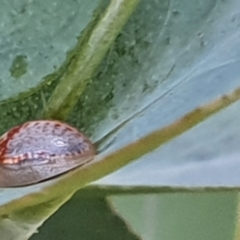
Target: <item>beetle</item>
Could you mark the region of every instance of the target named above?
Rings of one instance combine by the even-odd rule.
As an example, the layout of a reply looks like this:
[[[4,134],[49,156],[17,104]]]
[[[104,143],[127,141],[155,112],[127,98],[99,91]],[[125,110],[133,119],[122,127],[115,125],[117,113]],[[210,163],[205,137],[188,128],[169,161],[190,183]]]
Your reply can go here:
[[[54,120],[36,120],[27,122],[12,128],[0,137],[0,187],[16,187],[34,184],[53,178],[85,164],[94,159],[95,153],[95,149],[91,141],[82,133],[75,128],[66,123]]]

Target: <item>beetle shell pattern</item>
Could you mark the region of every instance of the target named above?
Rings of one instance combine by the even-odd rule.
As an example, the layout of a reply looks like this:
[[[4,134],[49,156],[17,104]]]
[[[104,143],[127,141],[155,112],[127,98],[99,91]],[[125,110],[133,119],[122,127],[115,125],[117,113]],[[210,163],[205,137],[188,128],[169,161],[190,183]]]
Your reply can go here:
[[[84,135],[76,129],[65,123],[53,120],[40,120],[36,121],[31,121],[15,127],[10,130],[0,137],[0,187],[7,187],[22,186],[37,183],[59,175],[70,170],[80,166],[92,160],[95,154],[95,150],[90,140]]]

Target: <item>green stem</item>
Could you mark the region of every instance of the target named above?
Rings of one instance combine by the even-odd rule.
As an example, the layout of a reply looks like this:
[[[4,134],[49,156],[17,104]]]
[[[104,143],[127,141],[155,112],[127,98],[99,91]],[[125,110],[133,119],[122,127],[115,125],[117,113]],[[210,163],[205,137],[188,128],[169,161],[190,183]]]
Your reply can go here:
[[[163,128],[159,129],[136,141],[104,157],[96,156],[96,161],[94,161],[90,164],[84,167],[75,170],[64,175],[51,185],[46,187],[40,192],[30,194],[22,198],[15,200],[0,207],[0,215],[7,215],[22,209],[26,209],[32,206],[38,205],[56,198],[60,198],[64,199],[55,209],[59,207],[75,192],[87,184],[115,171],[136,159],[146,154],[159,147],[170,140],[176,137],[195,126],[217,112],[240,99],[240,88],[237,88],[236,90],[194,110],[173,123]]]
[[[97,22],[90,34],[86,35],[86,39],[80,42],[80,51],[72,60],[69,65],[68,69],[62,77],[61,80],[53,93],[43,113],[43,118],[52,118],[62,120],[66,119],[69,113],[73,108],[83,91],[86,85],[93,76],[96,69],[102,61],[103,58],[113,42],[125,24],[138,4],[139,0],[112,0],[102,17]]]

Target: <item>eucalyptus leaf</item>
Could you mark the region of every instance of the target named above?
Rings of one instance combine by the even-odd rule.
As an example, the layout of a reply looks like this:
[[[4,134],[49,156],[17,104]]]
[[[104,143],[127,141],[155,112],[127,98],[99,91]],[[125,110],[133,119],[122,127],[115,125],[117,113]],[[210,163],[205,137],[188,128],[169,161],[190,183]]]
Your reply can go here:
[[[27,92],[41,84],[44,78],[59,69],[66,59],[68,52],[77,44],[77,38],[92,18],[93,13],[99,3],[99,0],[89,1],[84,0],[72,1],[39,1],[12,1],[4,1],[1,3],[0,16],[1,25],[0,26],[2,37],[0,44],[1,53],[0,56],[1,63],[0,80],[0,101],[5,100],[9,100],[9,98],[16,98],[19,94]]]
[[[240,14],[238,1],[227,2],[223,1],[200,1],[182,2],[173,1],[167,8],[167,14],[157,18],[157,6],[145,2],[145,9],[151,9],[152,13],[148,14],[148,23],[155,18],[155,23],[144,27],[146,32],[145,37],[152,39],[147,48],[148,54],[141,58],[137,53],[140,63],[135,69],[132,65],[130,72],[135,74],[134,79],[147,81],[151,88],[140,93],[141,84],[131,89],[132,93],[119,95],[118,105],[115,110],[120,117],[117,122],[137,111],[141,113],[126,124],[117,133],[106,152],[111,152],[138,139],[143,136],[175,121],[183,115],[220,96],[228,93],[240,85],[239,56],[240,49],[239,28]],[[238,102],[216,114],[209,119],[149,154],[141,157],[139,161],[135,162],[112,174],[96,182],[95,184],[117,186],[159,186],[200,187],[213,186],[239,187],[240,183],[239,176],[240,171],[239,162],[239,117],[238,110],[240,106]],[[130,22],[124,33],[129,35]],[[124,78],[131,77],[126,70]],[[168,45],[164,40],[169,39]],[[138,49],[137,43],[134,49]],[[110,120],[107,127],[110,128]],[[123,109],[123,113],[118,113]]]
[[[111,201],[117,213],[121,215],[125,220],[142,239],[146,239],[157,240],[161,239],[168,240],[173,240],[177,239],[182,240],[186,239],[203,240],[207,239],[216,240],[232,240],[234,235],[234,227],[236,207],[236,193],[229,193],[224,192],[220,193],[202,193],[161,194],[136,195],[134,196],[129,195],[120,197],[111,197]]]
[[[39,229],[39,233],[36,234],[31,237],[31,240],[51,239],[53,240],[57,239],[61,240],[72,239],[99,240],[99,239],[110,240],[114,239],[119,240],[123,239],[130,240],[138,240],[140,239],[116,213],[116,212],[111,209],[110,205],[104,196],[86,196],[80,192],[71,199],[71,200],[58,211],[58,213],[51,218]],[[70,211],[73,214],[69,214]]]
[[[87,87],[86,92],[83,96],[84,102],[78,103],[69,119],[73,124],[81,120],[86,127],[89,123],[92,140],[98,143],[99,153],[95,160],[103,159],[119,150],[156,131],[175,122],[186,114],[200,107],[236,89],[239,85],[239,58],[240,46],[239,42],[240,4],[238,0],[226,1],[169,1],[165,0],[149,1],[142,0],[126,26],[116,40],[99,69],[92,85]],[[215,188],[224,186],[234,188],[239,186],[238,142],[239,142],[238,118],[239,101],[222,110],[193,128],[177,137],[149,154],[143,156],[134,163],[92,184],[102,187],[112,186],[121,187],[155,186],[161,188],[165,186],[186,188],[195,187],[201,189],[208,186]],[[23,188],[0,190],[1,218],[3,226],[8,219],[12,223],[20,227],[20,232],[25,233],[26,228],[29,235],[70,198],[75,191],[101,176],[110,172],[118,167],[113,163],[108,165],[106,160],[68,174],[48,182]],[[28,73],[25,54],[19,54],[17,60],[13,58],[6,68],[11,70],[13,76],[25,77]],[[30,219],[33,208],[36,213]],[[80,106],[86,107],[81,112]],[[97,108],[92,107],[93,101]],[[100,83],[105,83],[103,88]],[[122,160],[119,154],[119,162]]]

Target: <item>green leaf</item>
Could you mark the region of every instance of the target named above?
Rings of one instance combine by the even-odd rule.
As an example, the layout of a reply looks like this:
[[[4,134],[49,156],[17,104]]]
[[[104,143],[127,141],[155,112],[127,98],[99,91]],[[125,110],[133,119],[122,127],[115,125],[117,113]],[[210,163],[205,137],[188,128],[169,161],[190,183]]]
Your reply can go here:
[[[14,1],[10,1],[2,3],[0,14],[1,24],[0,28],[3,37],[1,41],[1,53],[0,58],[1,62],[0,81],[0,101],[16,98],[20,94],[27,93],[42,84],[42,80],[59,69],[63,64],[66,59],[68,52],[77,44],[77,38],[81,32],[91,20],[94,11],[100,2],[96,0],[90,2],[85,0],[71,1],[56,1],[52,2],[46,1],[37,2],[33,1],[29,2],[25,1],[18,2]],[[48,79],[49,82],[53,81]]]
[[[137,240],[139,239],[123,221],[117,215],[114,211],[112,211],[107,201],[104,196],[88,195],[87,197],[80,192],[76,195],[43,225],[39,230],[39,233],[34,235],[30,240],[53,239],[51,240],[57,239],[61,240],[70,239],[76,239],[76,236],[78,239],[93,240],[100,240],[98,239],[110,240],[114,239],[119,240],[123,239],[130,240]],[[73,214],[69,214],[70,211]]]
[[[165,187],[172,189],[179,187],[186,190],[193,188],[201,190],[207,186],[214,189],[229,188],[239,188],[239,119],[238,115],[239,81],[239,4],[238,0],[228,1],[164,1],[141,1],[128,23],[116,40],[92,81],[77,104],[68,121],[77,127],[81,126],[91,134],[93,141],[99,145],[99,153],[96,160],[103,160],[45,183],[20,189],[8,189],[0,191],[0,217],[17,223],[21,230],[26,229],[19,222],[32,227],[30,233],[51,215],[79,189],[90,182],[116,170],[138,157],[140,160],[109,176],[94,183],[98,186],[113,186],[123,190],[127,186],[130,192],[136,187],[148,187],[151,193],[153,186],[164,192]],[[38,92],[21,101],[1,106],[2,131],[14,123],[37,117],[38,110],[42,110],[46,96],[50,96],[52,91],[46,90],[46,85]],[[26,63],[17,60],[9,65],[15,75],[25,76]],[[33,206],[36,211],[33,226],[22,213],[31,212]],[[139,139],[144,140],[139,148]],[[159,149],[152,150],[163,144]],[[150,151],[149,155],[143,155]],[[160,133],[164,133],[162,138]]]
[[[186,239],[203,240],[207,239],[218,240],[229,240],[233,239],[236,207],[236,193],[229,193],[224,192],[220,193],[210,193],[168,194],[162,195],[158,194],[138,195],[133,196],[129,195],[119,197],[111,197],[111,202],[113,207],[125,220],[142,239],[146,239],[157,240],[161,239],[168,240],[173,240],[177,239],[182,240]]]

